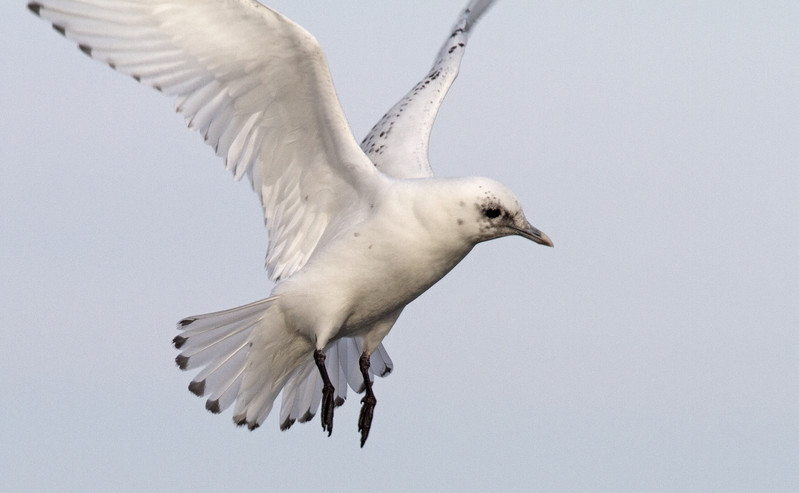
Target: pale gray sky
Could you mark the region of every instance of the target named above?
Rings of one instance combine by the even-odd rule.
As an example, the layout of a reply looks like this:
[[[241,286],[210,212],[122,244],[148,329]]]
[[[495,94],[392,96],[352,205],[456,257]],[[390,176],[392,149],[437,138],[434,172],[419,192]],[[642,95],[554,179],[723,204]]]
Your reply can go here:
[[[0,368],[3,409],[0,425],[0,484],[8,491],[218,491],[222,490],[305,491],[797,491],[799,485],[799,5],[795,2],[549,2],[500,0],[475,30],[462,69],[433,132],[431,163],[439,175],[486,175],[505,182],[518,194],[531,221],[556,242],[552,250],[513,237],[480,245],[450,275],[408,307],[386,342],[397,369],[374,387],[379,400],[368,446],[358,449],[356,397],[337,411],[333,437],[323,435],[318,419],[281,434],[274,416],[252,434],[232,426],[229,413],[214,417],[185,389],[191,375],[174,368],[174,324],[184,316],[240,305],[264,297],[271,287],[262,268],[266,242],[258,201],[246,183],[235,183],[200,137],[186,129],[167,98],[89,59],[16,2],[4,2],[0,18],[4,144],[0,153]],[[425,73],[464,1],[280,1],[269,3],[314,33],[325,48],[345,112],[359,137]]]

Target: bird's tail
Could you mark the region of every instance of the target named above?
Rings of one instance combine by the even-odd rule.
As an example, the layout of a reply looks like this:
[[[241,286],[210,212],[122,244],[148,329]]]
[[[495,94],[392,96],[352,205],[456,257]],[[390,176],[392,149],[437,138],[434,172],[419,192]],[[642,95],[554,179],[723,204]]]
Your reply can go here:
[[[172,342],[181,351],[175,361],[182,370],[202,368],[189,385],[189,390],[197,396],[207,396],[206,409],[218,414],[235,403],[233,420],[238,425],[254,429],[261,425],[271,411],[275,398],[283,391],[280,427],[287,430],[297,419],[301,422],[309,421],[317,412],[321,400],[322,382],[312,357],[314,346],[310,340],[286,328],[282,315],[273,297],[228,310],[184,318],[177,326],[182,332]],[[344,337],[327,348],[326,368],[336,391],[335,398],[336,406],[345,402],[348,385],[360,393],[364,387],[358,364],[361,351],[360,340]],[[382,377],[390,372],[394,366],[381,344],[372,355],[370,371]]]
[[[219,413],[235,402],[234,421],[240,425],[246,424],[252,429],[258,426],[269,413],[275,398],[289,374],[300,365],[298,350],[290,351],[292,345],[299,345],[302,353],[309,354],[313,349],[309,342],[287,333],[282,322],[272,315],[273,297],[228,310],[185,318],[179,322],[178,327],[183,332],[173,339],[173,345],[182,351],[176,358],[176,362],[182,370],[202,368],[189,384],[189,390],[197,396],[208,396],[205,408],[214,413]]]

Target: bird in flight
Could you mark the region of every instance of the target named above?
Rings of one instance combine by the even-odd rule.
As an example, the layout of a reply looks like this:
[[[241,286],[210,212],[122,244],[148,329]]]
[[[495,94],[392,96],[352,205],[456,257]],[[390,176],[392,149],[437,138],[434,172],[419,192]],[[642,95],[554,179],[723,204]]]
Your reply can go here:
[[[427,158],[429,135],[440,104],[457,74],[471,28],[494,0],[472,0],[459,15],[427,75],[381,118],[359,146],[339,104],[323,50],[313,36],[288,18],[253,0],[43,0],[27,3],[33,13],[51,22],[55,30],[72,41],[87,55],[173,98],[177,109],[238,179],[246,175],[260,198],[269,235],[265,269],[276,284],[267,298],[234,309],[183,318],[172,344],[181,351],[175,360],[182,370],[200,370],[188,386],[195,395],[207,396],[206,408],[216,414],[233,405],[233,422],[253,430],[264,422],[281,392],[280,429],[312,419],[320,407],[322,429],[332,434],[334,409],[345,401],[348,386],[363,395],[358,425],[362,448],[370,432],[376,400],[372,387],[374,376],[386,376],[394,366],[382,342],[406,306],[444,276],[480,242],[515,234],[550,247],[551,240],[528,222],[515,195],[502,184],[487,178],[435,178]]]

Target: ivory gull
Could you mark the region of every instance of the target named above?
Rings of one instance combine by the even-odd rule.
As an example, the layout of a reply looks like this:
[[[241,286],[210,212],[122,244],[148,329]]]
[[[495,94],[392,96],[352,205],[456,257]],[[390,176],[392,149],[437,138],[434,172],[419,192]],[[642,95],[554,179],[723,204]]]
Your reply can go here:
[[[486,178],[434,178],[427,156],[429,135],[440,104],[456,76],[470,29],[494,0],[474,0],[461,12],[427,75],[377,123],[359,147],[342,113],[322,49],[312,35],[279,13],[252,0],[42,0],[28,3],[29,10],[52,23],[55,31],[76,42],[83,53],[172,97],[190,128],[197,130],[238,180],[246,174],[261,200],[269,238],[265,268],[276,284],[268,298],[237,308],[185,318],[177,326],[182,332],[172,342],[181,352],[175,361],[182,370],[202,368],[188,386],[194,394],[207,397],[206,408],[216,414],[235,403],[233,422],[254,429],[263,423],[282,390],[280,429],[310,420],[321,406],[322,429],[332,434],[334,408],[344,402],[348,385],[363,396],[358,426],[363,447],[370,430],[376,401],[372,387],[374,375],[385,376],[394,366],[381,342],[398,318],[404,307],[448,273],[479,242],[516,234],[550,247],[551,240],[528,222],[515,195],[502,184]]]

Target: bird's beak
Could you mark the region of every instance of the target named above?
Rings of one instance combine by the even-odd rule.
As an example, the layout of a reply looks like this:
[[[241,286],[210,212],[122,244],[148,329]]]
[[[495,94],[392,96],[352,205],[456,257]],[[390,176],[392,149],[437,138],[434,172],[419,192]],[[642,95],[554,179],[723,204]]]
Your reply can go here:
[[[548,236],[544,233],[531,225],[530,226],[529,221],[524,228],[520,228],[512,226],[511,227],[518,235],[528,239],[542,245],[552,247],[554,246],[552,242]]]

